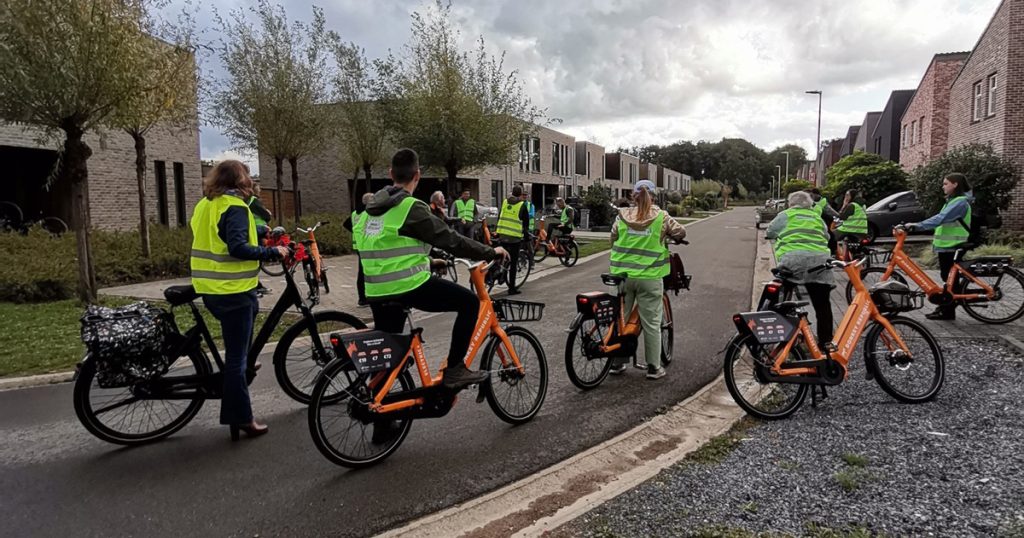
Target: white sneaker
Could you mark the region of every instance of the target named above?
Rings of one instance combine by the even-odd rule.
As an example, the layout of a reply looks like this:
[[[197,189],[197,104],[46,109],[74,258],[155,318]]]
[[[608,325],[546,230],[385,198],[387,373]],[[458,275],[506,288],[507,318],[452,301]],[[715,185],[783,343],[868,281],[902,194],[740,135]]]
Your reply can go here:
[[[648,365],[647,370],[646,378],[650,380],[658,379],[665,376],[666,372],[664,368],[660,367],[656,367],[652,365]]]

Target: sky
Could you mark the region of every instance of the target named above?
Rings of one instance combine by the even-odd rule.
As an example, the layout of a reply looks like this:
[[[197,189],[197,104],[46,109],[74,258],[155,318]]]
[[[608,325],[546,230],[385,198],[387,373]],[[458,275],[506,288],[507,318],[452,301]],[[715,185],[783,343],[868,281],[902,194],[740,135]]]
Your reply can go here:
[[[470,49],[481,35],[492,54],[504,53],[507,68],[516,70],[531,100],[561,122],[552,128],[612,149],[625,146],[743,137],[766,150],[788,143],[797,143],[813,155],[818,115],[818,99],[804,90],[823,90],[821,140],[845,136],[849,126],[861,124],[866,112],[882,110],[891,90],[916,88],[934,53],[971,50],[999,5],[997,0],[453,0],[454,14],[464,47]],[[364,48],[371,59],[401,49],[409,35],[411,13],[432,7],[432,0],[323,0],[315,4],[324,9],[328,25],[345,39]],[[200,134],[202,159],[241,158],[255,166],[253,156],[239,155],[215,126],[205,126]],[[255,0],[203,0],[201,21],[210,21],[214,10],[223,13],[255,4]],[[283,5],[291,19],[309,20],[314,3],[304,0],[272,0]],[[213,76],[221,72],[214,59],[203,67]]]

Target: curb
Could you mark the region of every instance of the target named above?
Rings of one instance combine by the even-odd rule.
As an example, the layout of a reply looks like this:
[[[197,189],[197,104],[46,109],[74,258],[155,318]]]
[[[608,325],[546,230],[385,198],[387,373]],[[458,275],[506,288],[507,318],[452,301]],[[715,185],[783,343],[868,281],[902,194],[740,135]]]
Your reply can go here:
[[[72,371],[55,373],[18,377],[0,379],[0,392],[28,388],[71,382],[76,372]]]

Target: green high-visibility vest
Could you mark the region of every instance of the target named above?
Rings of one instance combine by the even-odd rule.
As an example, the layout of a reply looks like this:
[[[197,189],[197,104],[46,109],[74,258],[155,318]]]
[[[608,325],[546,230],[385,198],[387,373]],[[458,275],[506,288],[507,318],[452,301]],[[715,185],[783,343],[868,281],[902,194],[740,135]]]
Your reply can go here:
[[[933,247],[938,248],[953,248],[968,242],[972,216],[971,208],[968,203],[967,211],[963,219],[963,225],[958,221],[942,224],[935,229],[933,239]],[[947,201],[943,208],[944,211],[953,203],[963,199],[966,204],[967,200],[965,196],[958,196]]]
[[[636,230],[628,226],[623,220],[619,219],[617,229],[617,238],[613,244],[610,259],[610,270],[611,274],[637,279],[660,279],[669,274],[669,252],[666,246],[661,242],[661,233],[663,226],[665,212],[660,212],[653,222],[644,230]]]
[[[254,214],[253,213],[253,218],[256,225],[267,226],[268,222],[262,218]],[[255,196],[251,196],[246,206],[251,208],[252,204],[259,198]]]
[[[823,213],[825,208],[828,204],[827,199],[823,196],[814,204],[813,208],[817,213],[820,217]]]
[[[519,217],[520,212],[524,202],[521,201],[511,205],[508,200],[504,200],[497,224],[497,234],[503,237],[522,239],[523,234],[522,222]]]
[[[423,203],[413,197],[409,196],[380,216],[363,215],[358,224],[359,234],[358,244],[365,281],[365,293],[367,297],[382,297],[403,294],[416,289],[427,281],[431,277],[428,253],[430,249],[429,245],[413,238],[400,235],[399,230],[404,225],[409,212],[415,203]]]
[[[526,204],[527,210],[530,215],[529,224],[529,228],[532,233],[536,229],[535,222],[535,208],[531,202],[527,201],[528,202],[523,202]]]
[[[868,222],[866,213],[863,207],[859,203],[851,202],[853,208],[853,212],[836,230],[840,232],[850,234],[867,235],[868,231]]]
[[[351,215],[352,231],[352,241],[353,249],[357,251],[359,250],[358,245],[358,240],[361,234],[361,229],[359,224],[365,212],[352,211]]]
[[[249,220],[248,244],[257,246],[256,223],[246,202],[235,196],[224,194],[212,199],[202,198],[195,208],[190,223],[193,239],[190,261],[192,283],[197,293],[204,295],[223,295],[247,292],[256,288],[258,284],[259,260],[243,260],[230,256],[227,244],[220,238],[218,226],[223,214],[231,207],[245,207]]]
[[[792,208],[784,211],[787,218],[786,228],[778,235],[774,247],[776,259],[781,260],[782,256],[788,252],[797,251],[829,254],[828,245],[829,237],[820,215],[813,209]]]
[[[569,216],[570,208],[568,205],[562,211],[560,218],[560,224],[567,227],[571,228],[573,227],[573,223]]]
[[[455,206],[458,218],[468,221],[472,221],[474,219],[475,205],[475,200],[471,199],[464,201],[460,198],[455,201]]]

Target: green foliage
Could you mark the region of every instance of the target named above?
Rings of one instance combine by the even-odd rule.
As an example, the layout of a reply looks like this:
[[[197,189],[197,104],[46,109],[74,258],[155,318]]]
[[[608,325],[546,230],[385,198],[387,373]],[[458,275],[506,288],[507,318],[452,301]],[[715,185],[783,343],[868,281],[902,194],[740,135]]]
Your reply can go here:
[[[792,177],[799,168],[808,160],[806,150],[795,144],[787,144],[774,149],[767,154],[769,161],[773,168],[776,165],[780,166],[783,173],[786,174],[787,168],[787,155],[782,152],[789,152],[788,161],[788,168],[789,176]],[[784,175],[782,179],[786,179]]]
[[[783,197],[787,197],[794,192],[805,190],[811,187],[811,185],[809,181],[797,179],[792,179],[782,184],[782,191]]]
[[[722,181],[731,184],[739,183],[751,191],[758,192],[767,190],[774,172],[774,168],[765,152],[744,139],[731,139],[725,138],[718,143],[716,149],[720,165],[715,176]]]
[[[732,197],[737,198],[747,198],[749,194],[748,189],[740,182],[735,190],[731,195]]]
[[[710,194],[716,197],[721,194],[722,184],[714,180],[706,179],[704,180],[696,180],[691,183],[691,196],[698,199],[701,199]]]
[[[890,194],[909,189],[907,175],[896,162],[887,160],[876,154],[858,151],[853,154],[845,157],[832,166],[826,173],[827,183],[821,193],[830,200],[840,200],[848,189],[858,189],[867,204],[871,204]]]
[[[605,187],[601,181],[596,181],[586,192],[583,199],[583,205],[590,211],[589,215],[591,226],[605,226],[611,224],[613,213],[611,192]]]
[[[682,202],[683,198],[682,194],[677,191],[672,191],[667,193],[666,197],[668,201],[672,204],[678,204]]]
[[[710,440],[693,452],[686,456],[685,461],[706,464],[718,464],[725,460],[739,445],[747,430],[754,426],[755,422],[748,418],[743,418],[734,424],[729,431]]]
[[[994,215],[1008,207],[1012,199],[1011,192],[1018,182],[1016,167],[1012,162],[995,152],[990,144],[969,144],[946,151],[943,155],[916,169],[911,174],[910,183],[922,204],[929,213],[937,213],[945,202],[945,197],[941,188],[943,178],[950,173],[958,172],[966,176],[975,196],[974,209],[976,215]]]
[[[842,456],[843,461],[849,466],[858,467],[865,467],[869,462],[868,458],[864,456],[858,454],[852,453],[844,453]]]

